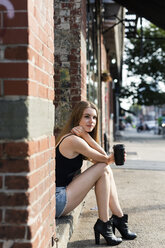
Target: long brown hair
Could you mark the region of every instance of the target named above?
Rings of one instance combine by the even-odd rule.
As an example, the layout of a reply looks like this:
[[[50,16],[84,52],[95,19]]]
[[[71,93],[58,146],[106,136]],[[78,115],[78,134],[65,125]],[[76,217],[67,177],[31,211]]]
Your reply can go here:
[[[98,110],[96,106],[92,102],[86,101],[80,101],[74,108],[71,114],[69,119],[61,131],[57,139],[56,143],[58,143],[62,136],[63,136],[70,132],[73,127],[78,126],[81,119],[83,115],[84,110],[87,108],[91,108],[95,109],[97,114],[96,121],[96,125],[92,131],[92,132],[89,133],[93,139],[97,142],[99,141],[98,134]]]

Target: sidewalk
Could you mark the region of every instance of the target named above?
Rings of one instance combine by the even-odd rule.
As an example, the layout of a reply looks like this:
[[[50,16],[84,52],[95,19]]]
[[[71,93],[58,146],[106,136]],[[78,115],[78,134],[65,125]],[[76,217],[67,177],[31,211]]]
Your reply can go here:
[[[121,167],[112,166],[117,187],[120,201],[123,211],[129,215],[129,225],[130,229],[136,232],[138,236],[134,241],[124,241],[116,247],[125,248],[161,248],[165,247],[165,199],[164,195],[165,189],[165,185],[164,181],[165,177],[165,141],[160,136],[149,133],[141,133],[137,135],[136,130],[125,130],[117,143],[123,143],[126,145],[127,155],[127,161],[125,165]],[[92,248],[99,247],[95,245],[93,229],[93,226],[97,218],[96,204],[93,190],[91,190],[85,200],[85,205],[81,213],[78,224],[68,245],[67,248],[77,248],[81,247]],[[104,239],[101,239],[101,247],[107,247]],[[116,236],[121,236],[118,232]]]

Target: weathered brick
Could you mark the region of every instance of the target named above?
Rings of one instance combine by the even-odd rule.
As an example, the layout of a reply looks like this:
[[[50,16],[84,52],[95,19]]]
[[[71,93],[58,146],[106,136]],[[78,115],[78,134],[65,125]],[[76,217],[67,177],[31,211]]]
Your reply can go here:
[[[27,51],[27,47],[25,46],[18,46],[16,47],[6,47],[5,52],[5,58],[7,59],[22,60],[26,60],[28,57]]]
[[[0,173],[14,173],[25,172],[29,172],[29,162],[28,160],[24,160],[12,159],[8,160],[2,159],[4,160],[0,160]]]
[[[9,194],[1,192],[0,193],[0,200],[1,198],[0,205],[1,207],[6,206],[13,206],[11,207],[18,206],[28,206],[29,201],[28,200],[28,194],[26,193],[7,193]]]
[[[40,98],[44,98],[48,99],[48,88],[44,87],[40,85],[39,86],[38,95]]]
[[[28,26],[28,22],[27,13],[23,12],[19,12],[15,11],[14,14],[14,18],[10,19],[7,17],[7,13],[4,13],[5,27],[18,27],[16,28],[21,27],[26,27]]]
[[[79,68],[80,66],[78,62],[71,62],[70,64],[70,68],[73,68],[71,69],[75,68]]]
[[[76,50],[76,48],[72,48],[71,50],[71,54],[74,55],[80,55],[80,49],[79,46]],[[71,66],[73,63],[75,62],[71,62]]]
[[[42,166],[45,164],[44,157],[45,156],[39,156],[37,157],[41,160],[36,160],[37,168],[40,168],[40,170],[33,173],[29,178],[29,188],[31,188],[35,187],[41,183],[44,179],[45,178],[47,177],[49,172],[48,171],[47,166]],[[41,184],[39,187],[42,186]],[[37,162],[39,161],[40,163]],[[38,188],[37,189],[38,191]]]
[[[54,89],[52,90],[48,89],[48,99],[50,100],[54,100],[55,96]]]
[[[3,144],[0,144],[0,159],[3,155]]]
[[[10,226],[4,225],[2,226],[1,224],[0,229],[0,239],[23,239],[25,236],[25,227],[23,226]]]
[[[27,28],[23,29],[14,29],[10,28],[12,29],[7,29],[7,30],[4,35],[2,40],[2,44],[27,44],[28,42],[28,32]],[[6,30],[5,28],[4,31]],[[3,32],[3,29],[2,30]]]
[[[55,82],[56,81],[60,81],[60,75],[54,75]]]
[[[0,11],[3,11],[1,12],[6,11],[5,5],[4,7],[1,3],[0,7]]]
[[[34,222],[30,227],[29,229],[28,227],[27,238],[28,240],[33,239],[37,231],[40,227],[42,225],[41,220],[42,219],[38,218],[38,221]]]
[[[76,95],[80,94],[80,89],[73,88],[72,90],[71,88],[71,95],[74,96],[72,95]]]
[[[2,221],[2,210],[0,208],[0,224]]]
[[[38,96],[38,84],[35,82],[28,81],[28,95],[33,96]]]
[[[21,224],[25,223],[26,225],[28,218],[28,211],[26,210],[17,210],[11,209],[13,210],[6,210],[5,215],[5,223],[16,224]]]
[[[42,41],[40,41],[32,32],[29,38],[30,40],[31,45],[32,43],[32,48],[29,48],[29,52],[32,50],[30,49],[34,49],[40,53],[42,53],[42,48],[43,46]]]
[[[38,151],[38,142],[40,141],[36,140],[31,140],[33,141],[29,141],[28,146],[28,155],[30,156],[36,153],[38,153],[39,149]]]
[[[19,81],[9,80],[11,81],[7,80],[4,80],[4,94],[7,95],[28,95],[28,82],[26,81],[21,81],[17,80]]]
[[[75,15],[80,16],[81,16],[81,9],[79,8],[73,8],[75,9],[71,9],[71,15],[73,16],[77,16]]]
[[[79,61],[80,58],[78,56],[72,55],[68,55],[69,62],[70,61],[75,61],[73,62],[78,61]]]
[[[71,100],[75,102],[79,102],[81,100],[81,96],[73,96],[72,98],[71,96]]]
[[[2,188],[3,182],[3,178],[4,177],[0,176],[0,190]]]
[[[28,143],[19,142],[21,143],[14,142],[10,142],[12,143],[5,143],[4,152],[5,152],[7,156],[12,157],[26,157],[28,154]]]
[[[67,3],[61,3],[61,8],[63,9],[67,8],[66,9],[70,8],[69,9],[73,8],[74,4],[75,3],[67,2],[69,3],[65,2]]]
[[[55,146],[55,136],[51,136],[51,147],[54,148]]]
[[[72,68],[74,69],[70,69],[70,73],[73,75],[77,75],[78,71],[78,68]]]
[[[24,189],[28,189],[29,184],[28,179],[27,177],[23,176],[6,176],[5,179],[5,187],[8,189],[19,189],[23,190]]]
[[[32,246],[33,247],[37,247],[40,242],[40,237],[37,235],[35,239],[34,241],[33,239]],[[49,235],[50,235],[50,234],[49,233]],[[31,237],[32,239],[32,236]]]
[[[39,145],[38,143],[39,148],[39,152],[41,152],[48,149],[49,147],[49,142],[48,138],[43,139],[39,140]]]
[[[17,243],[15,242],[12,247],[13,248],[32,248],[32,244],[30,243],[23,243],[25,242],[21,243]]]
[[[0,63],[0,69],[1,67],[0,73],[0,77],[3,78],[9,78],[11,77],[16,78],[20,78],[20,77],[24,78],[28,77],[28,64],[26,63],[22,63],[18,62],[16,63]]]
[[[17,10],[27,10],[27,0],[20,0],[22,1],[19,0],[16,0],[12,1],[12,2],[14,6],[14,9]]]
[[[70,27],[71,25],[71,29],[76,29],[74,30],[80,29],[80,24],[76,23],[71,23]]]

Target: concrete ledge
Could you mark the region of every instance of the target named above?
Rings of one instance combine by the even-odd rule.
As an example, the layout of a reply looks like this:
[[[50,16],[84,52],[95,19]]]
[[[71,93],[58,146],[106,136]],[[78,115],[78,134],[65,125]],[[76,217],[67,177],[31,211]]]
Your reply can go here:
[[[54,106],[52,101],[46,99],[31,97],[29,96],[25,97],[14,96],[10,97],[5,97],[4,99],[0,97],[0,139],[6,139],[10,140],[10,139],[14,140],[27,138],[30,139],[37,138],[44,135],[48,136],[53,134],[54,124]]]
[[[84,205],[84,200],[79,206],[72,211],[69,215],[62,217],[56,219],[56,237],[58,240],[58,247],[61,248],[67,248],[67,245],[71,237],[76,226],[80,215],[83,207]]]
[[[81,204],[78,205],[71,213],[66,216],[62,217],[56,219],[56,239],[58,243],[58,246],[55,244],[54,248],[58,247],[59,248],[67,248],[68,243],[72,235],[75,228],[78,223],[78,220],[85,202],[86,197],[85,197]],[[81,170],[82,172],[88,167],[90,163],[89,162],[85,160],[83,163],[82,169]]]

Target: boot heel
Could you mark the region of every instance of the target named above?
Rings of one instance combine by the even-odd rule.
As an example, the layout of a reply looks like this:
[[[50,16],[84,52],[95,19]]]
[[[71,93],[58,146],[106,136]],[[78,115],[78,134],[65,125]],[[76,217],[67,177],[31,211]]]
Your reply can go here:
[[[113,223],[112,229],[115,236],[115,225]]]
[[[96,231],[94,231],[95,235],[95,244],[98,245],[100,244],[100,233]]]
[[[113,231],[115,235],[115,230],[114,230],[115,228],[119,231],[122,236],[122,238],[129,240],[132,240],[136,238],[137,237],[136,233],[131,232],[128,227],[128,215],[124,214],[124,216],[123,217],[119,217],[115,215],[112,215],[111,220],[112,218],[113,224]]]
[[[107,243],[108,246],[114,246],[119,244],[123,241],[122,240],[121,238],[117,238],[113,233],[112,228],[112,221],[103,222],[102,220],[98,219],[94,226],[95,240],[96,245],[99,245],[100,243],[100,235],[102,235]]]

